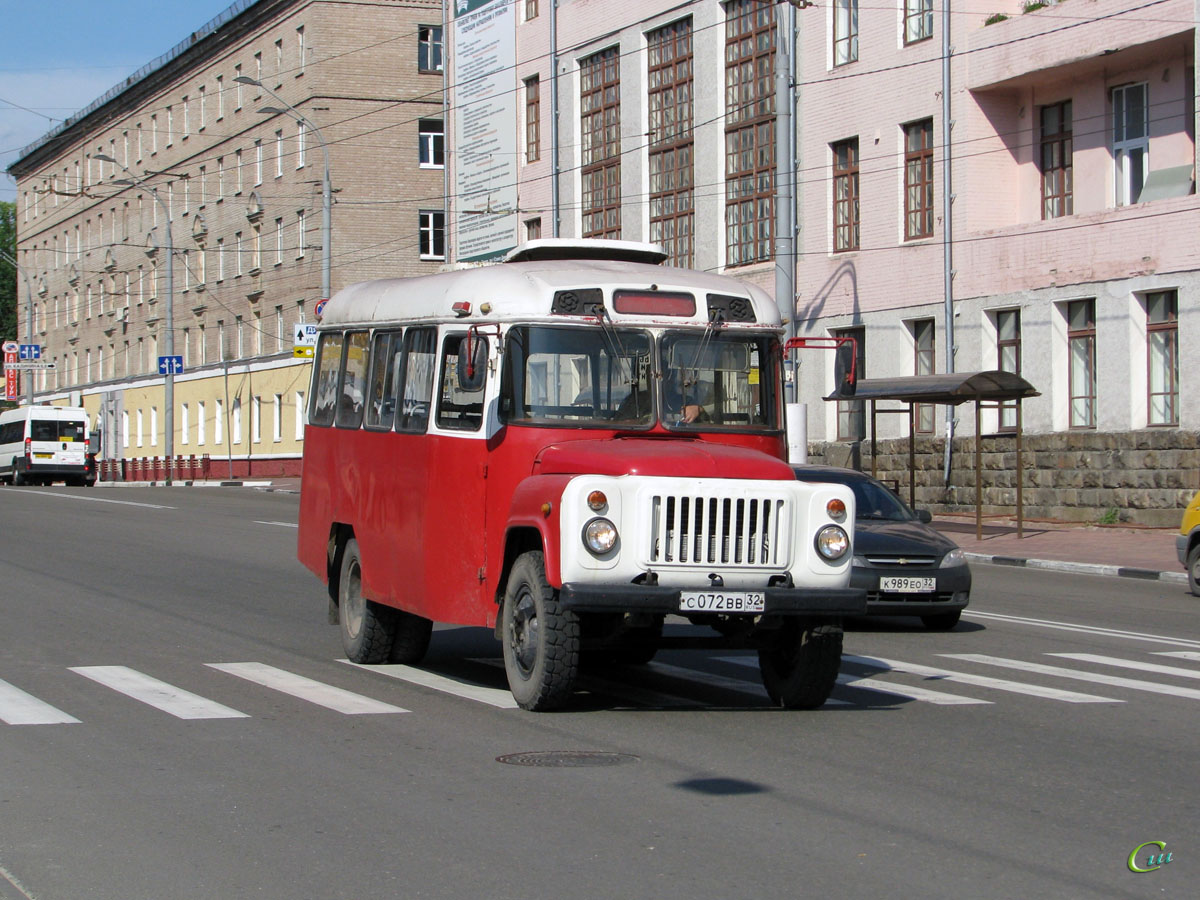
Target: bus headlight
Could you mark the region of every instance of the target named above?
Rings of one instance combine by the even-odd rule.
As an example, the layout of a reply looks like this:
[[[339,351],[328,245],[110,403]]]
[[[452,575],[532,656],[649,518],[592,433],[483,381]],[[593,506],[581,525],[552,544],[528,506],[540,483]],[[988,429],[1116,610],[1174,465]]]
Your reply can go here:
[[[612,550],[618,540],[618,533],[616,527],[609,519],[598,517],[590,520],[585,526],[583,532],[584,543],[593,554],[602,555]]]
[[[817,532],[814,543],[819,554],[828,561],[836,561],[845,555],[850,550],[850,539],[846,531],[837,525],[826,525]]]

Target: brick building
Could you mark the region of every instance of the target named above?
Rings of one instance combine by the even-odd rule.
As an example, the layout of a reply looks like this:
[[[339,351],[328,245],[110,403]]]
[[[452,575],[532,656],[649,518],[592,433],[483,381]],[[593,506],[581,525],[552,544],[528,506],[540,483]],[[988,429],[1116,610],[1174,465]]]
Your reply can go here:
[[[215,475],[298,472],[310,362],[293,356],[295,325],[312,321],[322,292],[324,142],[333,189],[330,276],[333,291],[356,280],[435,271],[443,258],[444,162],[440,2],[372,0],[240,0],[169,52],[148,64],[24,151],[9,169],[18,182],[19,261],[34,283],[34,338],[56,369],[35,375],[36,402],[80,402],[104,420],[108,458],[138,460],[165,454],[164,390],[156,359],[166,351],[166,229],[174,243],[173,336],[186,371],[174,379],[174,449],[179,456],[209,456]],[[28,334],[25,303],[19,303],[21,339]]]

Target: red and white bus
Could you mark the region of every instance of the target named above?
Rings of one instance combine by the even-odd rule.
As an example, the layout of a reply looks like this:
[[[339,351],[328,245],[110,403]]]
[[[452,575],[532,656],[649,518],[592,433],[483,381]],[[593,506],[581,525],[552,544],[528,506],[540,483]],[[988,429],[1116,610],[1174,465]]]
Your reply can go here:
[[[765,687],[776,702],[795,709],[821,706],[835,683],[841,656],[843,616],[865,611],[865,594],[849,587],[854,496],[844,486],[797,483],[785,459],[782,330],[777,308],[761,289],[731,278],[659,265],[666,256],[654,245],[614,241],[542,240],[519,247],[503,263],[427,276],[355,284],[336,294],[324,309],[313,372],[304,453],[298,552],[300,560],[328,585],[331,620],[339,622],[346,654],[356,663],[419,662],[428,648],[433,622],[492,627],[501,643],[510,688],[520,707],[533,710],[560,708],[570,698],[582,652],[619,663],[645,662],[662,646],[757,648]],[[682,616],[699,628],[662,628],[666,616]]]

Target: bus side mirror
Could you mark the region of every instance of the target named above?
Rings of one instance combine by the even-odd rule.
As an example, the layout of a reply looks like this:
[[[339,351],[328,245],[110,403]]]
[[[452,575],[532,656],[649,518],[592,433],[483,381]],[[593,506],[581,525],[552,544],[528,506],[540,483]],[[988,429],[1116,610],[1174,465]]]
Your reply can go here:
[[[89,436],[87,451],[87,453],[94,456],[99,455],[101,446],[101,433],[98,431],[92,431]]]
[[[457,364],[457,382],[460,390],[466,392],[475,392],[480,390],[485,382],[487,366],[487,340],[473,328],[460,340]]]
[[[838,344],[835,351],[835,394],[844,397],[854,396],[856,389],[857,375],[855,363],[856,349],[854,340],[849,340]]]

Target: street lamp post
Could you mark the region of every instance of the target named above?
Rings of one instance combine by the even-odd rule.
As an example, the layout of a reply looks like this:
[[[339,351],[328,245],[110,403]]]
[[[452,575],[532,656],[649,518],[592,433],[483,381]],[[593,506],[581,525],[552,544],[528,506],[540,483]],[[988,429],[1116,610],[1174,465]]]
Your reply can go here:
[[[329,156],[327,144],[319,128],[309,119],[273,91],[257,80],[248,76],[242,75],[234,78],[235,82],[259,88],[279,103],[281,108],[265,107],[257,111],[269,115],[287,115],[315,134],[322,152],[324,168],[322,182],[322,270],[321,299],[328,299],[331,294],[331,217],[332,195]]]
[[[24,279],[27,291],[27,343],[31,345],[34,343],[33,300],[33,288],[27,271],[17,263],[16,259],[0,248],[0,258],[9,263]],[[34,389],[33,384],[34,374],[31,369],[26,376],[26,387],[27,405],[32,407],[34,400]]]
[[[113,183],[142,187],[149,191],[164,213],[167,243],[165,279],[167,284],[165,316],[166,323],[164,355],[169,358],[174,357],[174,313],[173,240],[170,209],[154,187],[136,175],[126,166],[106,154],[97,154],[92,158],[118,166],[126,173],[126,178],[117,180]],[[168,359],[164,382],[164,401],[165,451],[167,458],[167,484],[172,484],[175,470],[174,453],[174,379],[173,360]]]

